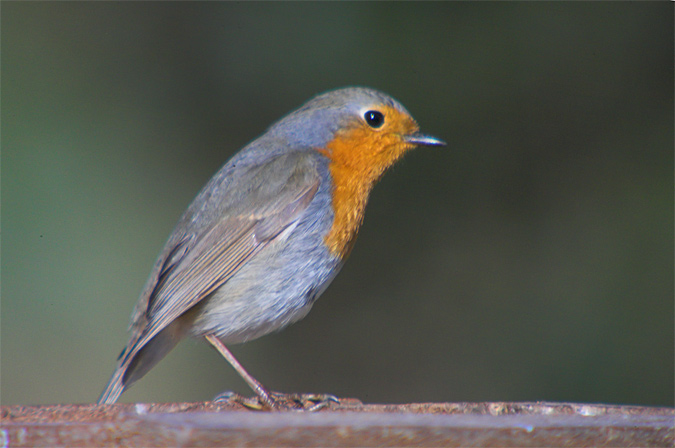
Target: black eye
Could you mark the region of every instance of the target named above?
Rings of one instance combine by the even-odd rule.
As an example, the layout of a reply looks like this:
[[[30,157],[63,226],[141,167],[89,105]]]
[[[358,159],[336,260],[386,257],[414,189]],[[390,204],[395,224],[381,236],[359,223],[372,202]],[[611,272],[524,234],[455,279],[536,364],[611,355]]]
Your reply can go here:
[[[368,111],[364,114],[365,121],[366,119],[367,124],[373,128],[377,128],[381,127],[384,123],[384,116],[381,112],[372,110]]]

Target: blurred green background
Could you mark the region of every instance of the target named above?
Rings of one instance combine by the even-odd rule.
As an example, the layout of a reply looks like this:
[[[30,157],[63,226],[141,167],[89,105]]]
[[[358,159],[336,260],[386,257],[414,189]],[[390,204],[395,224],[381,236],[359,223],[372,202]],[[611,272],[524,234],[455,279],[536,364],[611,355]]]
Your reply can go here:
[[[280,333],[232,348],[243,364],[265,385],[277,391],[323,392],[375,402],[546,400],[673,406],[673,3],[120,3],[2,2],[2,243],[1,404],[94,402],[103,388],[126,341],[128,318],[154,261],[182,211],[222,163],[279,118],[321,91],[349,85],[372,86],[395,96],[411,111],[425,131],[448,141],[448,149],[417,149],[385,176],[372,195],[365,223],[349,262],[306,319]],[[187,340],[122,397],[122,401],[200,401],[226,390],[250,393],[228,364],[202,341]]]

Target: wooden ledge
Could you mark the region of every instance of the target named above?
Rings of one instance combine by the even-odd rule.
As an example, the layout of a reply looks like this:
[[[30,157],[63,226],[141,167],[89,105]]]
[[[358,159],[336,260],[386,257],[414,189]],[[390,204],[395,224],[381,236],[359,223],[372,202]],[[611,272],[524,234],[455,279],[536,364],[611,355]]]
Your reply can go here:
[[[290,411],[274,412],[251,411],[237,404],[187,403],[94,405],[1,406],[0,446],[21,447],[66,446],[72,447],[123,446],[134,447],[177,446],[362,446],[607,446],[672,447],[675,443],[675,409],[650,407],[538,402],[532,403],[431,403],[390,405],[364,404],[354,399],[341,399],[339,403],[315,413]]]

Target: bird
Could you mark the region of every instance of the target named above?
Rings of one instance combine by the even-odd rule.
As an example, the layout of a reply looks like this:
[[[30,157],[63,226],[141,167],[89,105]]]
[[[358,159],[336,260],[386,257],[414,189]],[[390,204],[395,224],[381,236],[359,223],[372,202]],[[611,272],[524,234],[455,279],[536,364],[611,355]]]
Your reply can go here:
[[[446,146],[444,141],[420,132],[417,122],[400,103],[385,93],[367,87],[345,87],[319,94],[269,127],[263,134],[236,153],[215,173],[184,212],[159,255],[132,313],[128,342],[118,358],[114,373],[98,400],[98,404],[113,404],[128,387],[142,377],[185,337],[204,338],[225,358],[253,390],[262,408],[274,409],[280,400],[245,370],[225,345],[244,343],[278,330],[305,317],[315,302],[339,272],[354,246],[371,190],[387,169],[413,148]]]

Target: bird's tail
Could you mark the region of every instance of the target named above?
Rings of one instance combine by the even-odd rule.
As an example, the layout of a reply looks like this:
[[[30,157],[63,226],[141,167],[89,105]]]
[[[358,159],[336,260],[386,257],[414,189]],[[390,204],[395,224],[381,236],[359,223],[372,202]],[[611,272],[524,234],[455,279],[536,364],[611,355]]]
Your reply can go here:
[[[98,404],[114,404],[125,389],[124,379],[124,375],[127,369],[120,365],[115,371],[98,400]]]
[[[103,392],[98,400],[98,404],[114,404],[121,394],[133,383],[141,378],[169,352],[176,345],[180,338],[174,331],[173,326],[169,326],[160,332],[147,342],[143,337],[130,342],[120,356],[116,369]]]

